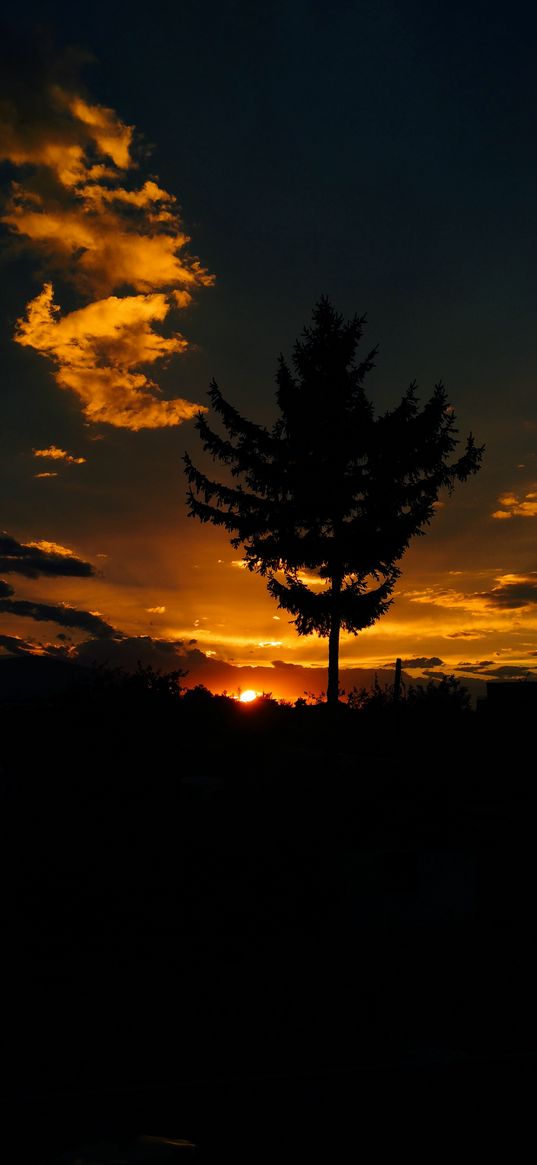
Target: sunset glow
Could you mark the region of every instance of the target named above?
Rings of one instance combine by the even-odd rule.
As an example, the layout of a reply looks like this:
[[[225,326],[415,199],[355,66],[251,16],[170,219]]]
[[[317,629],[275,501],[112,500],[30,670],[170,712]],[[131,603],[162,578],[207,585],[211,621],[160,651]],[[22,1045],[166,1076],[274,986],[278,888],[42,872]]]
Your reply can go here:
[[[471,429],[486,448],[481,472],[451,497],[443,493],[429,528],[404,557],[388,614],[357,635],[341,634],[342,687],[387,674],[399,656],[411,681],[450,672],[481,687],[491,678],[537,677],[537,416],[532,303],[526,300],[528,246],[518,238],[516,190],[523,190],[530,157],[508,142],[501,172],[518,174],[505,203],[495,180],[495,111],[487,106],[482,181],[496,229],[475,231],[475,199],[466,200],[468,166],[479,132],[460,105],[461,137],[448,148],[452,181],[462,195],[455,215],[444,186],[443,152],[430,155],[435,132],[421,98],[422,86],[397,36],[403,93],[411,76],[417,89],[411,175],[427,156],[430,175],[420,193],[405,183],[395,207],[389,181],[394,122],[371,76],[372,119],[360,106],[366,90],[345,92],[345,69],[316,95],[316,77],[325,73],[324,46],[332,19],[319,7],[318,72],[311,72],[312,107],[301,104],[302,84],[278,89],[266,150],[250,156],[251,121],[238,81],[245,63],[238,50],[231,86],[233,109],[221,105],[221,43],[211,42],[217,69],[204,77],[205,98],[194,58],[181,61],[186,80],[172,83],[171,58],[139,101],[139,78],[129,59],[114,49],[106,26],[84,10],[93,42],[81,46],[94,65],[71,59],[69,45],[80,43],[74,7],[57,33],[67,59],[46,49],[7,49],[0,96],[1,228],[6,278],[2,281],[4,427],[2,448],[4,549],[0,553],[0,656],[38,651],[56,660],[185,670],[185,685],[238,693],[245,704],[269,690],[275,698],[295,699],[326,688],[327,641],[314,634],[301,636],[222,529],[188,521],[182,455],[202,458],[194,418],[208,407],[207,391],[213,375],[240,414],[270,428],[276,419],[275,378],[279,351],[288,356],[315,300],[325,288],[346,318],[367,312],[366,346],[380,345],[370,380],[376,415],[391,407],[415,376],[421,403],[441,377],[455,406],[461,434]],[[320,223],[317,198],[327,174],[338,193],[337,213]],[[273,58],[259,45],[260,62],[250,81],[262,106],[266,93],[258,78],[273,76]],[[374,125],[374,132],[350,160],[346,125]],[[312,563],[297,578],[320,598],[327,583]],[[289,189],[281,178],[300,141],[301,155]],[[469,312],[459,293],[462,286],[489,311]],[[431,253],[439,274],[438,296],[428,295]],[[292,44],[295,34],[281,14],[279,45]],[[356,221],[369,223],[359,242],[360,264],[354,258]],[[314,236],[320,240],[317,261],[302,263]],[[510,281],[498,276],[505,268],[498,239],[508,248]],[[355,29],[352,7],[340,19]],[[424,243],[409,254],[408,238]],[[364,160],[372,183],[363,183]]]

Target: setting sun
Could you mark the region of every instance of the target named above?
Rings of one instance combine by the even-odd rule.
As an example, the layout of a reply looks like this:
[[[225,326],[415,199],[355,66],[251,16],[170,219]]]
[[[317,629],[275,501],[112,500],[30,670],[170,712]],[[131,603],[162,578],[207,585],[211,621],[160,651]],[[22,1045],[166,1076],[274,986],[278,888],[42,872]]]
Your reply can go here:
[[[239,697],[239,701],[243,703],[249,703],[256,700],[258,697],[258,693],[255,691],[250,689],[243,691]]]

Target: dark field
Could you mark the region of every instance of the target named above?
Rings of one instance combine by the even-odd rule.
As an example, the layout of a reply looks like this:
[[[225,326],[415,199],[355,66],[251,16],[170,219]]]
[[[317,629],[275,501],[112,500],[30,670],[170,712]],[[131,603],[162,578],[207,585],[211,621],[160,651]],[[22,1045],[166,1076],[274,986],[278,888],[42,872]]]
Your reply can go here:
[[[197,692],[184,699],[110,692],[81,699],[5,704],[1,712],[4,949],[3,1128],[15,1145],[13,1160],[43,1162],[86,1142],[141,1133],[191,1139],[206,1160],[245,1145],[271,1147],[278,1160],[285,1123],[290,1119],[303,1147],[309,1137],[328,1154],[345,1124],[363,1129],[380,1110],[402,1108],[415,1131],[453,1086],[475,1115],[475,1090],[483,1085],[501,1107],[514,1083],[520,1104],[532,1089],[537,1045],[535,1003],[535,787],[530,728],[524,716],[509,719],[450,708],[410,710],[402,706],[328,716],[326,707],[286,708],[269,701],[247,708]],[[379,1138],[395,1132],[384,1117],[376,1127]],[[87,1160],[113,1159],[104,1149]]]

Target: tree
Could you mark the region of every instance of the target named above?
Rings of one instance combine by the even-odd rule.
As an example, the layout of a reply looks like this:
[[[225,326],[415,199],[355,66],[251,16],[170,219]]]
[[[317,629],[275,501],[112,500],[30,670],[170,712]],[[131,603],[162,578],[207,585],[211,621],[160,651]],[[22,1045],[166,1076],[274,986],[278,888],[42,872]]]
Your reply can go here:
[[[280,414],[271,430],[244,418],[225,400],[213,379],[208,395],[227,435],[222,436],[212,429],[203,413],[195,421],[205,450],[230,471],[229,481],[211,481],[185,454],[189,515],[227,529],[234,547],[243,546],[246,565],[267,578],[268,589],[281,607],[292,614],[299,635],[315,632],[329,638],[328,704],[338,703],[339,640],[342,629],[354,634],[374,623],[391,606],[393,589],[401,572],[398,564],[414,535],[423,534],[434,513],[441,488],[451,493],[455,483],[478,471],[483,451],[469,434],[463,455],[451,463],[449,459],[458,443],[455,416],[441,382],[420,410],[413,382],[396,407],[376,417],[362,383],[374,365],[376,348],[357,364],[355,354],[363,334],[365,318],[356,316],[346,323],[324,296],[314,308],[312,327],[305,327],[293,350],[292,370],[280,355],[276,396]]]

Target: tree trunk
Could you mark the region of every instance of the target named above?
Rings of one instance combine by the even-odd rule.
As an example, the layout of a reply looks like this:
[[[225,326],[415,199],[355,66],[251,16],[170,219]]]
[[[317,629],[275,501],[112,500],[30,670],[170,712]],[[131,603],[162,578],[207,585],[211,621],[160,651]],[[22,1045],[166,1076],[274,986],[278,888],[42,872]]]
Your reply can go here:
[[[328,680],[327,695],[327,706],[337,706],[339,697],[339,643],[341,619],[339,603],[342,581],[341,576],[332,577],[332,592],[333,602],[329,638]]]

